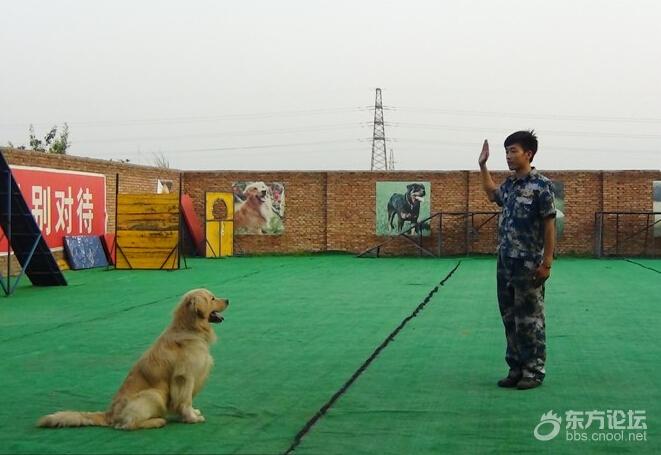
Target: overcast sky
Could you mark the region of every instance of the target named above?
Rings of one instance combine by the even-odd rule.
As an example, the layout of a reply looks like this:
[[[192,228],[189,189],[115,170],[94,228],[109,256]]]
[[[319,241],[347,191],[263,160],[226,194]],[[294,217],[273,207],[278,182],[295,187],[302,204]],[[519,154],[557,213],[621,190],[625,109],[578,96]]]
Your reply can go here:
[[[389,150],[394,150],[396,170],[474,169],[484,137],[492,143],[491,169],[506,169],[502,141],[513,130],[535,128],[541,145],[535,163],[539,169],[661,169],[661,2],[657,0],[453,1],[199,1],[2,1],[0,35],[0,144],[27,145],[30,123],[42,137],[53,124],[70,126],[71,154],[151,164],[155,153],[162,153],[176,169],[369,169],[375,87],[382,87]]]

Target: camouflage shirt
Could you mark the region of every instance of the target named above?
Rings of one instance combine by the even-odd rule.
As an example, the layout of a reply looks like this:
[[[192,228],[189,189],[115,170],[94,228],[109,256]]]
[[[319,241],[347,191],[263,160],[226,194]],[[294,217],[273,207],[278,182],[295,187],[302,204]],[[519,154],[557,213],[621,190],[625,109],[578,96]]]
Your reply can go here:
[[[519,179],[515,175],[509,176],[495,192],[495,202],[503,208],[499,218],[499,226],[498,230],[499,240],[498,251],[506,257],[527,259],[538,261],[542,258],[544,245],[544,230],[543,219],[549,217],[554,217],[556,213],[554,198],[553,184],[548,178],[540,174],[536,169],[532,168],[531,173]]]

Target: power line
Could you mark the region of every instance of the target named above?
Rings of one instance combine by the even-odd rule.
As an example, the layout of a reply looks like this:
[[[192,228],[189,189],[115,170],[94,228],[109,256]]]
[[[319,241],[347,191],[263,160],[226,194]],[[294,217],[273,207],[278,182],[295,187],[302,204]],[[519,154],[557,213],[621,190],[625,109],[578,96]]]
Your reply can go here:
[[[140,119],[112,120],[72,121],[67,121],[68,125],[79,127],[83,126],[94,127],[127,126],[149,124],[190,123],[201,122],[210,122],[218,120],[247,119],[278,117],[291,117],[300,116],[340,114],[348,112],[356,112],[367,111],[370,109],[363,107],[348,107],[344,108],[322,108],[299,110],[277,111],[254,113],[242,113],[226,114],[210,116],[196,116],[174,117]],[[0,126],[10,127],[23,127],[32,123],[35,126],[52,126],[54,122],[44,123],[25,122],[27,123],[12,123],[0,124]]]
[[[432,108],[384,106],[384,109],[395,111],[415,111],[427,113],[434,113],[464,116],[477,116],[517,118],[536,119],[565,120],[600,122],[619,122],[642,123],[661,123],[661,118],[632,117],[610,116],[579,115],[563,114],[528,113],[501,111],[486,111]]]
[[[582,131],[573,131],[549,130],[540,128],[535,130],[538,132],[577,137],[589,137],[593,136],[608,137],[618,137],[636,139],[650,139],[661,138],[661,134],[632,134],[604,132]],[[484,127],[486,128],[433,124],[401,122],[386,122],[386,126],[395,127],[404,127],[426,129],[434,129],[456,131],[492,131],[501,132],[503,128]]]
[[[355,143],[359,141],[356,139],[345,139],[341,140],[335,140],[308,142],[296,143],[271,144],[240,146],[219,147],[183,149],[175,150],[164,150],[160,149],[157,151],[166,154],[193,153],[219,152],[226,151],[232,151],[251,150],[277,148],[288,147],[294,147],[315,146],[331,144],[348,143]],[[129,152],[118,152],[114,151],[113,153],[120,155],[136,155],[146,153],[141,151]]]
[[[555,150],[570,151],[583,151],[594,152],[617,153],[625,153],[629,154],[633,153],[646,154],[661,154],[661,147],[657,150],[639,150],[624,148],[616,149],[600,148],[578,147],[556,146],[549,144],[545,144],[542,150],[551,151]],[[424,140],[409,138],[392,138],[393,142],[405,145],[398,146],[401,148],[410,143],[423,145],[427,144],[431,147],[444,146],[469,146],[476,149],[480,146],[479,142],[444,141]]]
[[[209,116],[160,117],[137,119],[113,120],[82,120],[66,121],[69,125],[79,127],[95,127],[128,126],[146,124],[157,124],[208,122],[219,120],[267,118],[278,116],[286,117],[339,114],[349,112],[362,112],[375,110],[375,106],[358,106],[354,107],[324,108],[262,112],[222,114]],[[461,116],[478,116],[535,119],[566,120],[596,122],[657,123],[661,123],[661,118],[583,115],[536,113],[529,113],[502,111],[488,111],[400,106],[390,106],[384,105],[382,110],[397,111],[422,112],[426,114],[432,113]],[[31,122],[27,121],[20,123],[0,123],[1,127],[26,127],[30,124],[39,127],[47,127],[64,122]]]
[[[284,128],[228,131],[223,133],[207,134],[168,135],[150,136],[119,137],[98,139],[85,139],[77,140],[76,144],[87,143],[109,143],[139,141],[154,141],[184,139],[232,137],[264,135],[272,135],[314,132],[348,129],[352,127],[373,127],[371,122],[357,122],[354,123],[315,125],[303,128]],[[477,132],[483,132],[487,131],[502,132],[503,128],[479,127],[470,127],[451,125],[415,123],[409,122],[384,122],[385,126],[396,128],[402,127],[420,129]],[[635,134],[583,131],[571,131],[538,129],[537,131],[556,135],[576,137],[588,137],[595,136],[617,138],[644,139],[654,139],[661,138],[661,134]]]
[[[85,143],[108,143],[138,141],[156,141],[182,139],[209,138],[234,137],[264,135],[274,135],[296,133],[316,132],[320,131],[341,130],[348,129],[352,127],[366,127],[366,123],[354,123],[323,125],[316,125],[304,128],[288,128],[268,129],[246,130],[232,131],[213,134],[197,134],[175,135],[149,136],[123,137],[107,138],[103,139],[77,140],[76,144]]]

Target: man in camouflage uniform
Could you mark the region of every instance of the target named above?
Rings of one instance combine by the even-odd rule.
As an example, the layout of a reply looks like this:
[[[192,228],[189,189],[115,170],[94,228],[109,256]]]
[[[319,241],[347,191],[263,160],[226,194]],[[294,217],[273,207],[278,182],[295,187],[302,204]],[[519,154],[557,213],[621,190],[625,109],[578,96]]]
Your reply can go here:
[[[555,213],[553,186],[550,180],[539,173],[531,165],[538,143],[533,131],[520,131],[512,134],[505,141],[506,157],[509,169],[515,172],[498,187],[492,180],[486,165],[489,155],[489,147],[486,139],[479,160],[483,188],[490,200],[502,207],[498,229],[499,237],[497,271],[497,295],[507,342],[506,361],[509,366],[509,374],[498,382],[499,387],[516,387],[520,389],[529,389],[542,385],[545,375],[546,345],[544,307],[544,283],[549,278],[555,243]]]

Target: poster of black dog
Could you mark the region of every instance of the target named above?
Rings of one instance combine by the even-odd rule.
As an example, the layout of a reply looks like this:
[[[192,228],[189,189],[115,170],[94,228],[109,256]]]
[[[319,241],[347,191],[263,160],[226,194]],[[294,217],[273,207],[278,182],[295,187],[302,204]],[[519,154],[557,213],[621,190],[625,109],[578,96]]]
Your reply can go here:
[[[430,216],[430,182],[376,182],[376,235],[397,235],[402,232],[411,234],[427,236],[431,234],[429,223],[417,224]]]

